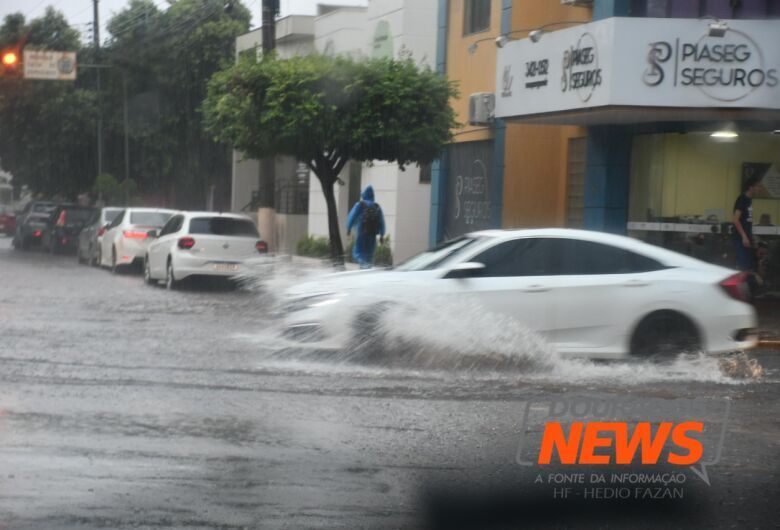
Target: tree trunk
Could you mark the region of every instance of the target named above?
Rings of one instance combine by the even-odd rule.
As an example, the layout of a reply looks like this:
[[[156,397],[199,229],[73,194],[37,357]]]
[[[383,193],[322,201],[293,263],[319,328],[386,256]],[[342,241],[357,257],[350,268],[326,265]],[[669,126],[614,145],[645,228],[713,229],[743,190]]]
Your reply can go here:
[[[317,175],[320,181],[327,207],[329,235],[331,251],[331,259],[335,265],[344,265],[344,253],[343,246],[340,234],[340,228],[334,189],[336,178],[331,178],[326,172],[326,175]]]

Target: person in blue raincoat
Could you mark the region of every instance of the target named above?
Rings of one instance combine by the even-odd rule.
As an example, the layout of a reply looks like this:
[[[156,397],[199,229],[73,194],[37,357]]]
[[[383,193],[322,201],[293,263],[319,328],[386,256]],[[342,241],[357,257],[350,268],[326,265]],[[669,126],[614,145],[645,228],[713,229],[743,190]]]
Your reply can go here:
[[[347,235],[349,236],[354,227],[356,234],[352,254],[355,261],[362,268],[370,268],[373,263],[378,235],[382,243],[385,235],[385,222],[381,208],[375,199],[373,187],[369,184],[362,193],[361,200],[354,205],[349,214],[347,224]]]

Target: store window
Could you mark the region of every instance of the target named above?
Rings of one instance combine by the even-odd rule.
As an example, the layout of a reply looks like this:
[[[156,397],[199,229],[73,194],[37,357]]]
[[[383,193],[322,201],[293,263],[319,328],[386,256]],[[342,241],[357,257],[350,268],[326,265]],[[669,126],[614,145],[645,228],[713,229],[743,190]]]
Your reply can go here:
[[[421,164],[419,167],[420,170],[419,175],[419,183],[430,183],[432,174],[432,164],[428,163],[429,164]]]
[[[635,135],[632,144],[628,228],[629,235],[708,261],[734,267],[730,233],[734,202],[741,192],[743,179],[747,175],[756,175],[761,183],[760,190],[753,199],[754,234],[774,245],[780,240],[777,226],[780,222],[780,135],[765,132],[739,132],[738,137],[725,140],[712,137],[710,132]]]
[[[465,0],[464,29],[464,34],[467,35],[488,30],[490,26],[491,8],[492,0]]]
[[[774,17],[780,15],[780,3],[776,0],[633,0],[631,6],[631,16],[662,18],[670,17],[675,18],[697,18],[707,16],[722,18],[744,19]]]

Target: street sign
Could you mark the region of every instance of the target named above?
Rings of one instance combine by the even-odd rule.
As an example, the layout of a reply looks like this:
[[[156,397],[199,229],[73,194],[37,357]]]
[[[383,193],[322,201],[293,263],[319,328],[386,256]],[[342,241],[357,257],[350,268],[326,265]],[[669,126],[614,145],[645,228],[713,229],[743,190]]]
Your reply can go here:
[[[23,75],[25,79],[51,80],[64,80],[71,81],[76,79],[77,64],[76,63],[76,52],[48,51],[38,51],[25,49],[23,63]]]

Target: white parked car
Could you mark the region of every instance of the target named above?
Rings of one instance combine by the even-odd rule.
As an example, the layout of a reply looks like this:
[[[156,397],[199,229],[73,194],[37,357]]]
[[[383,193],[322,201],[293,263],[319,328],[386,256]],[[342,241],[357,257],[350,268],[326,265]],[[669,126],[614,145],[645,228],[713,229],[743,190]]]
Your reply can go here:
[[[676,353],[683,351],[725,352],[756,346],[756,312],[748,302],[749,290],[745,275],[627,237],[591,231],[559,229],[477,231],[417,255],[394,269],[339,273],[288,289],[282,305],[284,335],[304,346],[320,349],[343,349],[357,333],[368,334],[381,317],[381,308],[394,301],[435,299],[444,305],[450,295],[453,303],[477,305],[490,313],[512,317],[547,340],[559,353],[607,358]]]
[[[229,277],[237,275],[244,269],[246,260],[267,252],[267,245],[260,238],[256,227],[252,220],[243,215],[211,212],[180,212],[173,216],[157,234],[151,234],[154,238],[147,251],[144,268],[144,276],[147,283],[155,283],[159,280],[164,280],[167,288],[172,289],[183,279],[193,276],[220,276]]]
[[[146,250],[151,239],[149,235],[150,231],[159,230],[176,212],[175,210],[146,208],[127,208],[115,217],[106,229],[98,248],[98,263],[102,266],[110,267],[115,273],[119,267],[140,263],[146,255]]]

